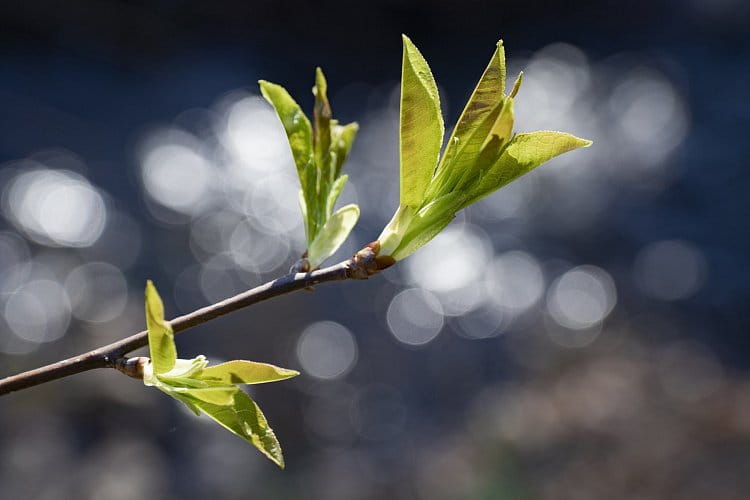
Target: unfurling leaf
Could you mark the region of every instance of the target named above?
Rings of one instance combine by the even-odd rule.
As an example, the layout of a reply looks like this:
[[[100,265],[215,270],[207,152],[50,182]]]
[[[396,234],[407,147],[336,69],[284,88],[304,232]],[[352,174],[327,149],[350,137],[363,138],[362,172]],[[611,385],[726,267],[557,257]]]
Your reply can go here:
[[[285,464],[280,444],[275,434],[268,424],[264,415],[256,403],[243,391],[238,390],[234,394],[231,403],[227,405],[218,405],[196,399],[190,395],[177,398],[179,399],[186,398],[189,402],[188,406],[194,406],[228,430],[252,444],[268,458],[283,469]]]
[[[164,308],[161,299],[152,282],[148,279],[145,294],[146,299],[145,304],[150,355],[154,368],[156,374],[168,372],[175,366],[177,356],[172,327],[164,318]]]
[[[443,138],[444,128],[437,87],[431,71],[426,61],[408,37],[403,34],[403,52],[400,112],[400,205],[417,207],[421,204],[423,195],[435,170]]]
[[[327,83],[321,68],[316,68],[314,92],[313,126],[296,103],[281,86],[260,80],[261,93],[274,107],[286,131],[296,164],[301,187],[300,206],[304,222],[308,251],[308,261],[310,269],[315,269],[342,244],[353,227],[349,225],[347,234],[342,234],[340,224],[335,232],[331,232],[331,219],[336,201],[346,180],[346,176],[341,175],[342,166],[348,155],[359,126],[355,123],[341,125],[332,118],[331,106],[327,96]],[[333,235],[337,236],[336,242],[323,240]]]
[[[589,147],[593,142],[565,133],[553,131],[538,131],[536,132],[518,134],[512,139],[496,162],[487,172],[478,184],[472,194],[472,200],[476,201],[525,174],[544,163],[557,156],[575,149]]]
[[[254,362],[241,360],[235,360],[205,368],[202,372],[198,374],[197,378],[201,380],[225,384],[257,384],[278,381],[290,378],[299,375],[297,371],[281,368],[271,364]]]
[[[498,42],[496,50],[464,109],[435,168],[443,132],[443,127],[436,87],[427,63],[409,39],[404,36],[404,55],[402,71],[400,141],[400,169],[401,189],[400,206],[379,237],[379,256],[401,260],[423,246],[448,225],[458,211],[493,192],[555,156],[580,147],[588,147],[592,142],[559,132],[536,132],[513,136],[514,117],[513,112],[514,101],[522,82],[522,73],[518,76],[509,94],[505,95],[505,55],[502,42]]]
[[[330,217],[316,238],[308,248],[308,259],[310,263],[310,267],[314,269],[320,265],[323,261],[329,257],[338,249],[354,227],[359,217],[359,209],[357,205],[351,204],[341,208]]]
[[[262,80],[259,82],[262,95],[267,101],[271,103],[280,119],[286,133],[298,172],[304,172],[313,161],[312,130],[310,122],[300,107],[282,86]]]
[[[227,429],[251,443],[276,464],[283,468],[284,463],[280,445],[260,409],[250,397],[237,386],[241,384],[255,384],[279,381],[299,375],[296,371],[278,367],[270,364],[241,360],[231,361],[210,367],[205,357],[201,355],[191,359],[178,359],[171,326],[164,319],[163,304],[153,284],[149,280],[146,289],[146,310],[149,344],[152,360],[144,367],[143,380],[145,385],[154,387],[183,403],[197,415],[203,412]]]

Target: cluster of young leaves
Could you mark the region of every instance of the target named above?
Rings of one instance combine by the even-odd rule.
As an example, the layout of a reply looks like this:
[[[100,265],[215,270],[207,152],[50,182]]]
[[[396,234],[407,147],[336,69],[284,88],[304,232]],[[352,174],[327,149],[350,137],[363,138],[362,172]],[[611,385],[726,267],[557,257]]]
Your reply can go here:
[[[403,259],[428,242],[450,223],[458,211],[488,195],[554,157],[577,148],[590,146],[591,142],[562,132],[548,131],[514,134],[513,102],[523,80],[520,73],[509,95],[505,94],[506,69],[504,48],[501,40],[464,109],[441,155],[444,127],[436,84],[427,62],[408,37],[403,36],[403,54],[400,111],[400,206],[378,239],[381,245],[379,253],[397,260]]]
[[[248,441],[280,467],[285,467],[280,444],[259,407],[238,385],[243,384],[255,384],[278,381],[297,376],[298,372],[263,363],[240,360],[231,361],[209,367],[203,354],[191,359],[178,359],[172,327],[164,318],[163,304],[157,291],[152,282],[148,280],[145,293],[146,317],[150,354],[150,360],[143,368],[143,380],[146,386],[153,386],[183,403],[197,415],[204,413],[231,432]]]
[[[349,176],[341,175],[342,166],[348,155],[358,129],[358,123],[340,124],[333,118],[327,95],[327,82],[321,69],[317,68],[313,92],[315,99],[312,125],[300,107],[282,86],[262,80],[259,82],[262,95],[275,109],[285,130],[296,166],[301,188],[299,201],[303,216],[307,242],[307,258],[310,270],[315,269],[338,249],[352,230],[359,217],[359,207],[353,204],[347,205],[333,212],[335,204]]]

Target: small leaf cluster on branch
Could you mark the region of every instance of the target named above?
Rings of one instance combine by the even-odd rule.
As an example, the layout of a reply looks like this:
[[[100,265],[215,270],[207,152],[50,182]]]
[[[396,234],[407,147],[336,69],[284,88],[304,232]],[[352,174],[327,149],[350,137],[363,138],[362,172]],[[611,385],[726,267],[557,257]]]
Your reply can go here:
[[[256,403],[238,386],[242,384],[257,384],[282,380],[299,375],[296,371],[277,367],[273,365],[242,360],[237,360],[211,366],[202,354],[190,360],[178,358],[172,328],[165,319],[163,304],[153,283],[148,280],[146,288],[146,320],[148,333],[150,360],[143,360],[141,375],[145,385],[154,387],[182,402],[197,415],[204,413],[230,431],[251,443],[276,464],[283,468],[284,462],[279,442]]]
[[[307,256],[298,267],[298,271],[308,271],[317,268],[341,246],[359,218],[359,207],[351,203],[333,212],[335,204],[347,180],[348,175],[341,175],[342,166],[347,157],[358,129],[358,123],[342,125],[332,118],[331,108],[327,96],[327,83],[321,68],[317,68],[313,93],[315,98],[313,127],[300,107],[283,87],[263,80],[259,82],[262,95],[275,109],[287,134],[301,186],[299,201],[304,221],[307,243]]]
[[[380,243],[379,256],[390,256],[397,261],[406,257],[428,242],[452,221],[458,211],[488,195],[554,157],[577,148],[590,146],[591,142],[562,132],[542,131],[513,135],[513,102],[522,82],[522,73],[517,79],[509,95],[505,95],[506,66],[503,42],[498,42],[496,50],[464,109],[441,155],[444,128],[437,88],[428,64],[408,37],[403,36],[404,44],[401,89],[400,124],[400,206],[378,239]]]

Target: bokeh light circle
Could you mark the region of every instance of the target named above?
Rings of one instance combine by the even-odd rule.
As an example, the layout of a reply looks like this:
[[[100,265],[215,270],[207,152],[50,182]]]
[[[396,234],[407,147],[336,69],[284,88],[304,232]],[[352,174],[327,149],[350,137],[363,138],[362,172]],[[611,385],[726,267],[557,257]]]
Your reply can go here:
[[[330,321],[321,321],[309,325],[302,333],[298,341],[296,351],[299,362],[305,372],[317,378],[324,379],[335,379],[344,376],[355,364],[357,357],[357,346],[353,335],[347,328],[338,323]]]
[[[602,322],[609,314],[616,304],[617,296],[614,282],[607,272],[595,266],[585,265],[571,269],[558,278],[550,287],[547,297],[547,308],[554,321],[566,328],[577,330],[590,328]]]
[[[431,341],[439,334],[444,324],[444,318],[440,301],[431,292],[421,289],[413,288],[402,291],[393,298],[387,310],[387,321],[390,331],[398,341],[411,346],[423,345]]]
[[[10,182],[4,197],[4,210],[9,219],[30,238],[36,242],[47,246],[70,247],[87,247],[96,242],[103,232],[107,219],[107,209],[102,195],[82,176],[71,171],[39,168],[20,173]]]

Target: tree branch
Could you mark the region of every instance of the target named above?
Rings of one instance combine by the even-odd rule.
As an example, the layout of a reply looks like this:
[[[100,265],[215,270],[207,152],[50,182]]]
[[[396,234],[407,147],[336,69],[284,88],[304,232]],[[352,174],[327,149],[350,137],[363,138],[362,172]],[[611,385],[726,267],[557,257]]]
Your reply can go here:
[[[235,311],[265,300],[322,283],[352,279],[365,279],[388,266],[378,265],[375,254],[370,244],[352,258],[329,267],[307,273],[299,273],[289,274],[232,297],[171,320],[170,323],[175,334]],[[86,371],[98,368],[122,368],[124,355],[148,344],[148,331],[142,331],[121,340],[77,356],[26,372],[0,379],[0,395],[6,394]]]

